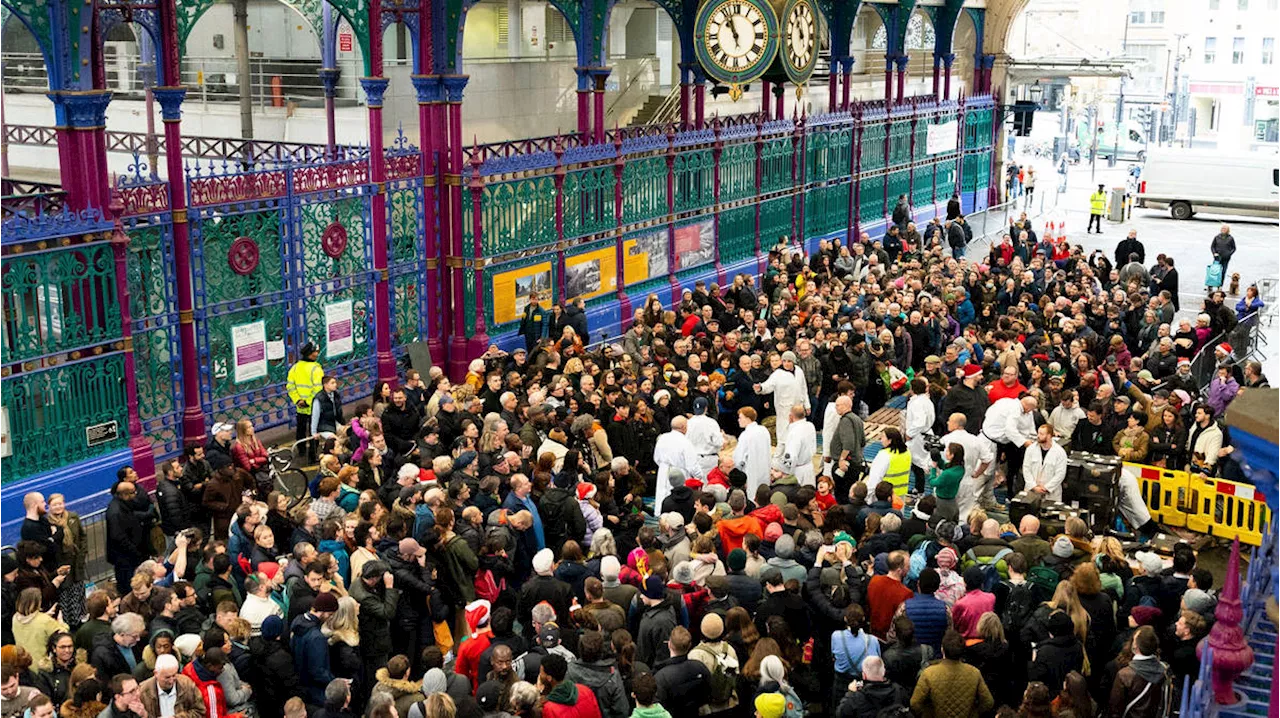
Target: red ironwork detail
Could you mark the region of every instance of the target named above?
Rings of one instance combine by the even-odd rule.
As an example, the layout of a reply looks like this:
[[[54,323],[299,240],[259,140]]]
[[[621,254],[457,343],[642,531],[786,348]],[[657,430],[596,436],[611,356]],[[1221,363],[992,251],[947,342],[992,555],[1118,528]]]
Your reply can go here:
[[[294,192],[314,192],[360,185],[369,183],[369,170],[368,161],[360,160],[304,167],[295,170],[293,174]]]
[[[282,197],[286,195],[286,179],[284,171],[268,171],[212,177],[190,178],[189,183],[191,206],[204,206]]]
[[[390,155],[386,157],[386,172],[388,180],[400,180],[421,176],[421,154],[404,154]]]
[[[120,189],[119,193],[123,204],[123,216],[131,216],[163,212],[169,209],[169,197],[166,183],[150,183]]]
[[[345,227],[336,220],[326,227],[321,236],[321,245],[324,252],[332,258],[337,259],[343,254],[348,243],[348,233]]]
[[[254,240],[246,236],[241,236],[233,241],[228,252],[228,263],[233,272],[243,276],[252,273],[259,264],[260,252],[258,245]]]

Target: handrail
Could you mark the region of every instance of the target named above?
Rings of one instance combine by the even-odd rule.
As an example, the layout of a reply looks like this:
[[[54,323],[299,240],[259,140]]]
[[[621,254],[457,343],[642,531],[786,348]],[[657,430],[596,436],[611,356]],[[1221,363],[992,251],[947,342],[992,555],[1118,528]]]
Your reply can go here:
[[[649,120],[649,124],[664,124],[674,121],[678,114],[680,100],[681,88],[677,85],[672,88],[667,97],[654,113]]]
[[[640,79],[646,67],[652,67],[653,63],[656,62],[656,57],[651,56],[643,57],[641,63],[636,69],[631,79],[626,86],[621,89],[606,109],[606,118],[612,115],[624,96],[631,90]]]

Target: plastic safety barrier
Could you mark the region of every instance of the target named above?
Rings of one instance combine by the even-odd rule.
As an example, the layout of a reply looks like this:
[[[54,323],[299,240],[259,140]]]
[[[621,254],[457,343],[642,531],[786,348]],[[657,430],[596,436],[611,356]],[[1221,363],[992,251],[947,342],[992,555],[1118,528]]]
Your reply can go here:
[[[1154,520],[1175,527],[1187,527],[1187,520],[1189,477],[1186,471],[1169,470],[1157,467],[1126,462],[1123,470],[1134,477],[1138,482],[1142,496]]]
[[[1190,480],[1191,510],[1187,516],[1187,528],[1230,540],[1238,537],[1242,543],[1260,546],[1271,513],[1262,494],[1253,485],[1195,475],[1191,475]]]

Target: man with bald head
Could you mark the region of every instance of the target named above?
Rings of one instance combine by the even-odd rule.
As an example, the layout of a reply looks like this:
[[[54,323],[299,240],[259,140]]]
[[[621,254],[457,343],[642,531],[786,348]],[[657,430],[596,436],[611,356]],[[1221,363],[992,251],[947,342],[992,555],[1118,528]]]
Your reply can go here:
[[[680,468],[685,476],[705,480],[706,473],[697,450],[687,436],[687,419],[682,416],[675,416],[671,421],[671,431],[660,435],[654,447],[654,461],[658,468],[655,492],[655,506],[661,507],[663,501],[670,493],[669,475],[671,468]]]
[[[1033,567],[1041,564],[1043,560],[1051,551],[1051,547],[1047,540],[1040,536],[1040,521],[1035,515],[1027,514],[1021,520],[1019,526],[1020,537],[1010,543],[1010,547],[1016,552],[1021,554],[1026,558],[1028,567]]]

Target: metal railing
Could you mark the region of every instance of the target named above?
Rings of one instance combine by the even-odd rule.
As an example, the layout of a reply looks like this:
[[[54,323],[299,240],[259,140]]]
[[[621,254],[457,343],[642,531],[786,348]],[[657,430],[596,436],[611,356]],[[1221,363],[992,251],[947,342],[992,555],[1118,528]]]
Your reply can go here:
[[[182,140],[182,151],[184,158],[203,159],[223,159],[255,163],[270,162],[293,162],[312,163],[328,159],[326,145],[296,142],[193,136],[183,135]],[[57,144],[56,129],[49,126],[5,125],[5,143],[16,146],[40,146],[51,147]],[[149,142],[157,139],[145,133],[106,130],[107,151],[136,155],[145,157],[151,148]],[[367,148],[342,146],[338,149],[344,157],[367,154]],[[162,142],[158,148],[159,154],[164,155]],[[24,186],[34,183],[22,182]],[[6,188],[4,195],[10,194]]]
[[[85,575],[86,591],[91,590],[94,584],[113,579],[113,569],[106,559],[106,525],[105,521],[106,507],[80,516],[81,524],[86,536]],[[0,546],[0,553],[11,554],[14,550],[14,546]]]
[[[1232,367],[1259,357],[1261,348],[1267,346],[1267,339],[1263,330],[1263,315],[1267,310],[1263,309],[1249,314],[1242,318],[1233,329],[1219,333],[1206,342],[1193,357],[1191,363],[1191,372],[1196,381],[1201,396],[1205,395],[1218,367],[1215,350],[1218,345],[1225,342],[1231,346],[1233,353]]]
[[[681,88],[677,85],[670,91],[664,101],[653,114],[649,120],[648,124],[662,124],[672,122],[676,120],[679,114]]]
[[[1023,211],[1028,212],[1028,220],[1037,220],[1046,218],[1050,221],[1062,221],[1066,218],[1057,211],[1060,199],[1057,193],[1042,193],[1037,192],[1029,202],[1024,196],[1006,200],[983,210],[965,215],[965,221],[973,229],[973,239],[966,247],[966,256],[973,260],[975,250],[980,250],[982,254],[988,253],[994,241],[1008,232],[1012,220]]]

